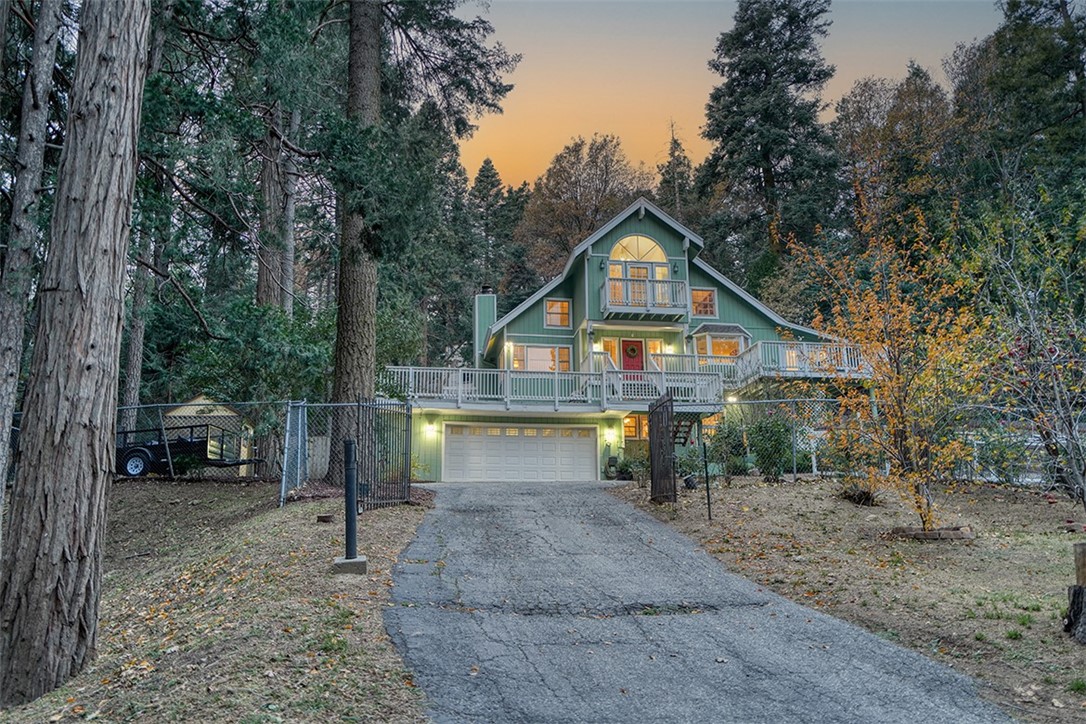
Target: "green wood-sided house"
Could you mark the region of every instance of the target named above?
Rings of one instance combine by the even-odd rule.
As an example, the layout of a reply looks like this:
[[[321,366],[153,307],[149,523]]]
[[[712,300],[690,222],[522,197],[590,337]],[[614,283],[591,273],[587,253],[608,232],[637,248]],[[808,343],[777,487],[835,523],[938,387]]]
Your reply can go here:
[[[414,407],[413,453],[435,480],[597,480],[608,458],[633,442],[647,438],[647,410],[650,403],[667,391],[686,408],[714,412],[720,402],[770,378],[863,378],[863,362],[855,348],[823,338],[813,330],[788,322],[699,258],[703,240],[643,197],[576,246],[561,273],[504,317],[496,318],[497,298],[489,292],[476,296],[474,307],[474,359],[471,367],[451,368],[395,367],[386,369],[382,387],[408,399]]]

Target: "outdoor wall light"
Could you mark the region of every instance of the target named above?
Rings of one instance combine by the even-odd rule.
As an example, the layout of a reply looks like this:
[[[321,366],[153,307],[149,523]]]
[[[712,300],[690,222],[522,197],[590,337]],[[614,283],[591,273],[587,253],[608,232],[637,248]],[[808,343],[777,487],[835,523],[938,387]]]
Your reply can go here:
[[[729,395],[726,401],[730,403],[734,403],[738,402],[738,397],[737,397],[733,395]]]
[[[609,444],[614,443],[616,438],[615,430],[609,428],[604,431],[604,440]]]
[[[677,262],[673,262],[672,269],[673,274],[678,274],[679,268],[679,266]]]
[[[431,437],[436,436],[437,432],[437,428],[436,424],[432,423],[427,423],[424,427],[424,431],[427,436]]]
[[[606,258],[601,258],[599,265],[599,268],[602,272],[605,268],[606,264]]]

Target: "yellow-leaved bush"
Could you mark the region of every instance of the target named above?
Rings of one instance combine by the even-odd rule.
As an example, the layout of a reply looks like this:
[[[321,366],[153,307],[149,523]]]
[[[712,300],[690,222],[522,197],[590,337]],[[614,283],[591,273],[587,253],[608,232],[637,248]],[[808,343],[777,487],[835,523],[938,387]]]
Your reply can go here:
[[[913,507],[926,531],[936,526],[935,488],[952,481],[956,470],[969,461],[973,452],[963,437],[960,422],[963,407],[977,400],[983,390],[980,357],[985,327],[963,294],[967,292],[965,280],[949,272],[952,268],[941,245],[934,244],[920,215],[905,238],[895,239],[872,235],[864,252],[834,259],[819,251],[795,249],[821,278],[825,313],[817,314],[813,325],[821,333],[859,347],[871,376],[841,391],[838,411],[827,441],[862,486],[895,490]]]

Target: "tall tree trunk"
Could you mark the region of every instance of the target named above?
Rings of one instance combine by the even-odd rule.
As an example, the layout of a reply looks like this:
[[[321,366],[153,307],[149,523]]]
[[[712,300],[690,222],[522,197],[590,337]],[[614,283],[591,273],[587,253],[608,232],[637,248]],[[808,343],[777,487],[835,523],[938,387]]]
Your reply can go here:
[[[48,692],[78,673],[95,654],[107,495],[114,468],[116,396],[123,308],[123,292],[150,11],[149,0],[87,3],[82,6],[79,45],[64,149],[60,160],[50,249],[41,284],[39,322],[25,400],[20,450],[22,461],[15,482],[0,584],[0,705],[18,705]]]
[[[6,56],[7,38],[8,34],[7,29],[10,7],[10,0],[0,0],[0,82],[2,82],[6,68]]]
[[[3,267],[0,273],[0,382],[0,513],[3,509],[3,500],[9,464],[13,414],[16,408],[19,376],[22,362],[27,303],[33,272],[33,251],[38,239],[38,213],[44,162],[49,97],[63,4],[62,0],[42,0],[36,25],[32,59],[25,81],[15,168],[16,176],[12,197],[12,209],[7,247],[3,254]]]
[[[124,377],[125,382],[121,398],[121,405],[125,408],[120,421],[120,430],[133,430],[137,421],[137,407],[140,403],[140,395],[146,326],[146,312],[147,300],[155,285],[150,272],[144,265],[138,264],[133,269],[132,295],[127,333],[128,343],[125,360]],[[170,213],[161,202],[168,198],[166,172],[160,168],[154,168],[152,189],[156,201],[152,205],[150,239],[145,235],[136,242],[141,246],[135,250],[135,258],[159,268],[159,261],[169,237]],[[151,78],[160,72],[168,23],[172,21],[174,0],[165,0],[160,11],[155,15],[162,20],[153,24],[147,63],[147,77]],[[145,259],[149,240],[152,260]]]
[[[376,246],[375,232],[368,224],[362,210],[347,200],[343,210],[337,292],[337,330],[334,354],[333,402],[351,402],[361,399],[371,399],[375,393],[376,354],[377,262],[373,251]],[[373,127],[380,122],[380,84],[382,17],[382,0],[351,0],[348,58],[347,115],[361,129]],[[342,441],[350,426],[337,422],[333,427],[330,452],[329,481],[336,484],[342,475]],[[365,445],[359,440],[359,449],[365,451]]]
[[[297,168],[293,152],[287,151],[283,157],[282,173],[283,177],[283,211],[281,223],[282,253],[282,269],[281,273],[282,289],[282,307],[288,319],[293,317],[293,304],[295,293],[295,261],[296,251],[295,232]],[[300,110],[293,109],[287,134],[288,139],[295,140],[299,132],[300,124]]]
[[[267,129],[262,146],[262,160],[260,180],[262,206],[256,256],[257,262],[257,277],[256,300],[257,305],[278,306],[282,304],[283,289],[282,278],[282,233],[283,199],[281,121],[282,111],[276,102],[267,112],[265,119]]]
[[[373,232],[360,208],[348,203],[345,209],[340,246],[340,261],[338,279],[338,305],[333,400],[337,402],[353,401],[359,397],[370,398],[374,395],[376,333],[377,264],[372,250],[376,246]],[[380,120],[380,87],[382,8],[381,0],[351,0],[348,69],[347,116],[363,129],[377,125]]]

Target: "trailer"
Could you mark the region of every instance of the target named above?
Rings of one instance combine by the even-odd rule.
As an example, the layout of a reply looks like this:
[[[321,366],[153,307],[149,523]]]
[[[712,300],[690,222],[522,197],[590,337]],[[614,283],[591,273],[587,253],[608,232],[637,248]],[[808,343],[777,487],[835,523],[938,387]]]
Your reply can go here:
[[[170,475],[179,475],[191,470],[206,467],[236,467],[262,461],[258,458],[241,458],[242,440],[240,434],[212,424],[197,424],[118,431],[116,449],[116,469],[122,476],[135,477],[149,474]]]

